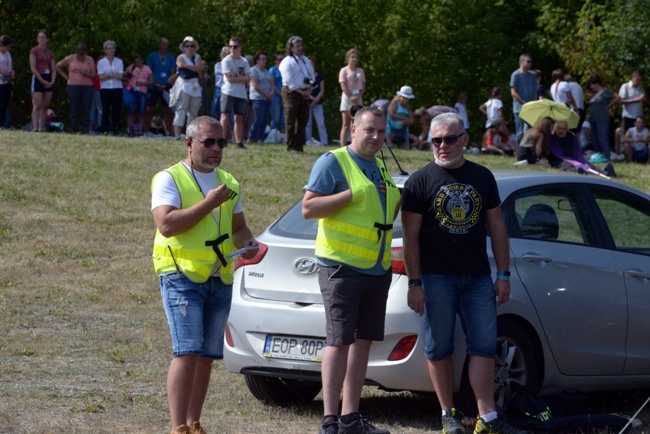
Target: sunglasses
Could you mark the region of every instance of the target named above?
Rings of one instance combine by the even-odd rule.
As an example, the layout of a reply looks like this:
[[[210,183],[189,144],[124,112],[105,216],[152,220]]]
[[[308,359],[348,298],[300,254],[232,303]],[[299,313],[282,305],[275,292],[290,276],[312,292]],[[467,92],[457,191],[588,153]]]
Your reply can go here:
[[[195,45],[191,44],[188,44],[184,45],[184,48],[195,48]]]
[[[451,146],[456,144],[458,142],[459,138],[465,134],[465,132],[462,133],[457,135],[455,134],[442,137],[432,137],[432,141],[435,147],[440,147],[444,141],[445,145],[446,144]]]
[[[229,48],[234,50],[235,49],[236,49],[240,46],[236,45],[230,45]]]
[[[216,139],[214,138],[207,138],[202,140],[194,137],[189,138],[192,140],[197,140],[197,141],[202,143],[205,147],[206,148],[211,148],[216,144],[220,149],[224,149],[227,145],[227,140],[223,138]]]

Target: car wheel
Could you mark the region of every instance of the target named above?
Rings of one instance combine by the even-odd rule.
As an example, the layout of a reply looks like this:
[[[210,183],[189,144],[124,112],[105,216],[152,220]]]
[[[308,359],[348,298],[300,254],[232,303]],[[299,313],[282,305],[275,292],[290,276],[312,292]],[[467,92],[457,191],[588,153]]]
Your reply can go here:
[[[499,319],[497,326],[497,351],[495,361],[495,402],[498,408],[503,409],[517,389],[523,386],[530,388],[533,392],[537,392],[539,387],[538,375],[539,369],[533,346],[528,335],[520,325],[510,319]],[[473,415],[478,413],[475,398],[469,381],[468,370],[468,362],[466,362],[463,372],[459,394],[459,406],[465,414]]]
[[[295,404],[303,404],[311,402],[321,390],[321,383],[318,382],[297,380],[246,374],[244,379],[249,390],[255,398],[267,404],[285,406]]]

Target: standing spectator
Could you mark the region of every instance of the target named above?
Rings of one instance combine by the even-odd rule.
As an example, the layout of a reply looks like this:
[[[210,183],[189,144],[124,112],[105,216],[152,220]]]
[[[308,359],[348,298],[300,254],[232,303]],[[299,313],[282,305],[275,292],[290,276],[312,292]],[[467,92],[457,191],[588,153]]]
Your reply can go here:
[[[315,251],[319,265],[319,281],[326,316],[326,344],[322,364],[324,416],[318,434],[355,433],[390,434],[387,430],[378,429],[368,423],[359,413],[360,398],[367,368],[368,356],[373,341],[383,341],[387,297],[391,281],[390,251],[393,222],[399,209],[400,195],[393,180],[380,159],[375,157],[384,144],[386,127],[386,117],[379,109],[369,107],[358,110],[351,128],[352,142],[349,147],[339,148],[320,157],[314,165],[303,199],[302,212],[305,219],[317,218],[319,225]],[[337,416],[342,388],[343,398],[340,420]]]
[[[244,139],[244,117],[246,110],[248,96],[246,86],[251,80],[251,69],[248,61],[242,56],[243,48],[241,38],[234,37],[229,40],[229,47],[230,53],[222,62],[222,67],[224,75],[224,83],[222,87],[221,104],[221,123],[227,135],[231,128],[230,114],[234,112],[234,138],[236,145],[239,149],[246,149],[243,143]]]
[[[219,119],[221,115],[220,101],[221,91],[224,82],[224,78],[222,66],[222,62],[225,57],[229,55],[229,46],[225,46],[221,48],[220,56],[220,60],[214,64],[214,76],[215,88],[212,101],[210,112],[210,116],[216,119]]]
[[[97,72],[100,77],[101,82],[100,86],[101,88],[100,92],[102,103],[102,131],[107,134],[110,131],[117,134],[120,130],[120,110],[122,102],[123,88],[122,81],[124,69],[123,63],[121,59],[115,56],[117,46],[115,41],[107,40],[103,45],[105,53],[105,57],[100,60],[97,65]]]
[[[622,110],[624,132],[636,125],[635,119],[640,116],[643,117],[644,113],[644,107],[645,95],[644,90],[641,86],[643,75],[638,69],[632,73],[630,81],[621,86],[618,94],[619,98],[617,104],[623,105]]]
[[[308,145],[312,144],[321,146],[328,145],[328,139],[322,103],[322,99],[325,91],[324,77],[317,71],[316,66],[317,62],[315,58],[311,56],[308,56],[315,74],[315,85],[310,96],[310,116],[306,128],[306,144]],[[318,130],[320,142],[316,142],[313,138],[313,120],[315,120]]]
[[[414,118],[411,111],[410,104],[410,100],[415,97],[410,86],[402,86],[393,99],[389,104],[387,108],[387,129],[386,133],[390,146],[396,145],[401,149],[409,150],[410,146],[409,142],[410,134],[409,126],[413,124]]]
[[[208,116],[210,111],[211,105],[211,100],[209,100],[209,95],[213,94],[210,92],[211,78],[212,78],[209,74],[209,68],[208,64],[205,60],[201,60],[202,76],[200,82],[202,92],[201,101],[201,106],[199,110],[199,116]]]
[[[91,56],[87,56],[87,46],[81,43],[76,46],[75,54],[71,54],[60,61],[56,64],[56,70],[67,82],[68,95],[70,102],[70,125],[72,134],[79,132],[79,121],[80,113],[82,118],[81,127],[81,132],[88,135],[90,126],[90,114],[93,96],[93,81],[96,76],[95,63]],[[68,69],[68,76],[63,70],[66,66]]]
[[[11,96],[13,84],[15,77],[15,72],[13,68],[12,58],[10,53],[12,42],[9,36],[3,35],[0,38],[0,129],[5,128],[7,121],[6,116]]]
[[[551,86],[550,92],[553,100],[560,103],[564,104],[570,107],[575,109],[576,105],[569,84],[564,79],[564,74],[561,69],[557,69],[552,72],[552,77],[554,82]]]
[[[201,102],[201,94],[200,79],[202,75],[201,57],[197,53],[199,46],[196,40],[190,36],[186,36],[178,48],[183,52],[176,58],[176,66],[178,73],[177,83],[175,85],[174,100],[170,94],[170,107],[175,107],[175,114],[173,122],[174,132],[174,136],[179,138],[185,127],[197,117]]]
[[[262,142],[265,137],[265,133],[271,102],[274,92],[274,78],[266,68],[267,60],[267,55],[265,51],[258,51],[254,57],[255,66],[251,67],[251,76],[249,97],[253,105],[255,120],[248,137],[251,142]]]
[[[139,115],[138,121],[142,122],[142,117],[146,112],[147,106],[148,86],[154,85],[153,73],[149,66],[145,65],[141,56],[137,54],[133,55],[133,64],[129,65],[126,70],[125,77],[128,78],[128,87],[133,97],[133,99],[127,108],[127,123],[130,130],[134,131],[135,135],[140,135],[135,132],[134,121],[134,114]]]
[[[366,87],[366,81],[365,74],[362,68],[358,67],[359,55],[359,51],[353,48],[346,52],[347,65],[339,71],[339,81],[342,92],[340,108],[342,119],[342,125],[340,135],[340,146],[346,146],[352,120],[349,114],[350,108],[355,105],[359,106],[363,105],[362,97]]]
[[[511,74],[510,83],[510,88],[513,101],[513,114],[515,121],[515,132],[517,139],[517,145],[518,147],[524,133],[529,127],[519,116],[521,106],[527,102],[532,101],[536,99],[536,92],[537,82],[534,74],[530,72],[532,65],[532,59],[529,54],[523,53],[519,59],[519,68]]]
[[[279,69],[280,64],[284,58],[284,53],[280,52],[276,52],[275,57],[275,65],[268,70],[274,78],[274,85],[275,85],[273,98],[271,102],[271,129],[274,129],[284,133],[285,129],[285,125],[284,108],[282,98],[282,89],[283,85],[282,80],[282,76]]]
[[[29,58],[30,62],[30,69],[33,75],[32,80],[31,87],[33,108],[32,113],[32,128],[34,132],[43,132],[47,121],[47,111],[53,95],[53,86],[56,78],[55,59],[54,53],[46,47],[50,39],[50,35],[47,30],[43,29],[38,32],[38,45],[30,50]]]
[[[239,248],[257,246],[244,216],[239,184],[231,174],[219,168],[227,142],[223,138],[223,130],[216,119],[201,116],[190,121],[184,142],[188,158],[155,175],[152,184],[152,212],[157,228],[153,249],[153,259],[155,270],[159,277],[162,298],[171,333],[173,354],[167,379],[167,390],[173,434],[196,434],[205,433],[200,424],[200,419],[209,384],[213,360],[223,359],[224,332],[231,304],[233,277],[233,258],[227,258],[228,254]],[[243,259],[251,259],[256,253],[255,248],[240,254]]]
[[[148,132],[156,105],[159,100],[162,108],[162,114],[165,130],[168,135],[172,134],[172,121],[173,115],[168,103],[164,96],[164,92],[170,89],[177,77],[176,70],[176,65],[174,57],[168,53],[169,42],[167,38],[163,37],[160,40],[160,45],[158,50],[149,54],[146,61],[147,66],[151,69],[154,82],[148,89],[148,103],[147,112],[144,124],[144,131]]]
[[[609,108],[618,103],[619,97],[616,93],[609,89],[602,86],[601,78],[594,75],[587,81],[592,92],[592,96],[589,102],[590,111],[589,120],[591,127],[593,148],[595,152],[601,152],[609,161],[610,155],[609,132],[610,119]]]
[[[291,36],[287,43],[287,52],[279,67],[283,85],[282,92],[286,124],[287,151],[303,152],[303,148],[306,142],[305,135],[305,129],[309,117],[310,99],[311,92],[315,83],[315,75],[310,61],[303,54],[304,48],[302,39],[298,36]]]
[[[640,116],[635,119],[635,126],[627,130],[623,139],[626,159],[627,162],[647,163],[649,158],[650,137],[648,130],[645,126],[645,122],[644,117]]]
[[[420,316],[425,315],[425,355],[428,360],[429,373],[442,411],[443,433],[465,434],[453,402],[453,366],[452,361],[455,324],[458,315],[466,334],[469,358],[469,377],[479,411],[479,416],[474,433],[524,434],[510,426],[499,416],[494,400],[494,382],[497,341],[497,307],[509,300],[510,292],[509,251],[508,236],[501,212],[498,187],[492,173],[485,167],[464,159],[463,150],[468,140],[461,117],[456,114],[444,113],[431,120],[431,133],[435,160],[413,174],[406,183],[403,195],[402,220],[404,235],[404,258],[408,276],[408,306]],[[497,272],[495,283],[491,277],[491,270],[485,247],[488,229]],[[466,211],[460,215],[452,209],[459,200]]]
[[[97,73],[93,79],[93,98],[91,103],[90,120],[90,126],[89,128],[92,134],[95,134],[101,131],[102,113],[101,90],[101,79]],[[102,54],[95,62],[95,71],[97,71],[97,67],[99,60],[106,56]]]
[[[537,98],[536,99],[540,100],[545,99],[545,90],[544,85],[541,84],[543,78],[542,73],[540,70],[537,69],[533,71],[537,83],[536,86],[536,94]]]
[[[458,114],[463,120],[465,128],[465,131],[469,133],[470,124],[469,121],[469,116],[472,114],[466,109],[466,104],[468,96],[466,91],[464,90],[458,93],[457,101],[454,106]]]
[[[581,131],[582,124],[584,121],[586,116],[586,112],[584,108],[584,92],[581,85],[573,80],[573,77],[569,74],[565,74],[564,77],[565,82],[567,82],[571,92],[571,94],[575,103],[574,109],[579,115],[579,122],[575,132]]]
[[[491,127],[495,122],[497,118],[503,119],[503,104],[501,100],[502,94],[501,87],[495,86],[491,92],[491,98],[479,107],[479,110],[487,116],[487,120],[485,126],[486,129]]]

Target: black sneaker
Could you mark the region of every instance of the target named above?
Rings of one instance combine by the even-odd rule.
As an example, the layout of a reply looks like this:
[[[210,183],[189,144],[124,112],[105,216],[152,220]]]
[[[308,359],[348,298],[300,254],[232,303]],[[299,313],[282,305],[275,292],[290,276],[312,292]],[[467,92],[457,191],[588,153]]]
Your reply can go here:
[[[242,143],[237,143],[236,146],[237,148],[242,149],[247,149],[247,147]]]
[[[334,420],[333,422],[329,422],[324,424],[319,427],[319,434],[337,434],[339,433],[338,426],[338,421]]]
[[[607,163],[607,164],[604,169],[604,170],[608,177],[616,178],[617,176],[613,166],[611,163]]]
[[[528,432],[519,430],[510,425],[500,416],[498,418],[493,420],[490,422],[485,422],[479,417],[473,434],[528,434]]]
[[[369,423],[367,419],[363,418],[360,414],[357,414],[355,420],[349,424],[345,424],[343,421],[339,420],[339,427],[338,434],[390,434],[390,431],[383,429],[378,428]]]

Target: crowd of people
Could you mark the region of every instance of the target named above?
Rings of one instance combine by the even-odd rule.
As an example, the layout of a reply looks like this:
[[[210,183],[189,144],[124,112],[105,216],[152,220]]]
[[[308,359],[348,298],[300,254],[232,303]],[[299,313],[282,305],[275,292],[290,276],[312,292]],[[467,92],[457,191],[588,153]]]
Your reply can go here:
[[[287,150],[301,152],[304,146],[329,145],[322,102],[325,91],[324,76],[316,71],[317,59],[305,55],[302,38],[293,35],[287,42],[285,52],[275,52],[273,66],[267,70],[268,55],[264,50],[245,57],[242,40],[234,36],[223,49],[210,77],[208,63],[198,54],[199,43],[189,35],[179,45],[180,55],[175,57],[169,53],[169,40],[161,37],[159,48],[144,58],[137,53],[126,68],[123,54],[115,41],[107,40],[103,45],[103,55],[95,62],[84,43],[77,44],[75,52],[56,62],[54,53],[48,48],[50,33],[43,28],[37,35],[38,44],[29,52],[32,100],[31,129],[38,133],[47,129],[54,86],[58,75],[66,81],[69,103],[69,133],[149,135],[157,133],[182,139],[187,124],[200,115],[209,115],[220,120],[225,129],[226,137],[243,150],[247,143],[287,141]],[[636,131],[636,123],[643,122],[645,97],[640,70],[633,72],[630,81],[623,84],[618,93],[604,86],[598,75],[588,78],[589,99],[585,100],[585,91],[571,76],[558,69],[552,72],[550,89],[546,92],[541,71],[532,69],[532,56],[523,53],[519,59],[519,66],[510,77],[514,132],[505,117],[500,86],[493,87],[489,99],[477,109],[486,116],[485,131],[480,141],[480,152],[511,156],[535,164],[547,164],[551,150],[549,144],[554,131],[528,134],[544,135],[542,145],[530,153],[531,137],[523,137],[531,125],[518,116],[524,105],[547,97],[572,109],[578,116],[579,122],[568,134],[579,143],[583,158],[610,161],[647,162],[650,137],[643,135],[644,127]],[[429,123],[437,114],[451,111],[460,114],[466,133],[470,134],[470,111],[467,107],[468,93],[461,90],[453,106],[437,105],[412,109],[409,104],[415,97],[411,86],[402,86],[391,100],[379,99],[369,105],[383,109],[388,121],[386,144],[403,149],[430,150]],[[346,64],[339,72],[341,127],[338,141],[344,146],[350,143],[350,129],[354,113],[363,106],[366,89],[366,74],[360,66],[360,52],[354,48],[345,52]],[[15,74],[10,51],[12,40],[4,34],[0,39],[0,128],[7,126],[7,115]],[[621,126],[611,135],[611,107],[622,105]],[[122,105],[126,107],[127,130],[121,126]],[[215,91],[209,96],[208,83],[212,79]],[[468,151],[477,152],[470,139]],[[153,118],[158,104],[162,114]],[[314,135],[314,122],[319,140]]]

